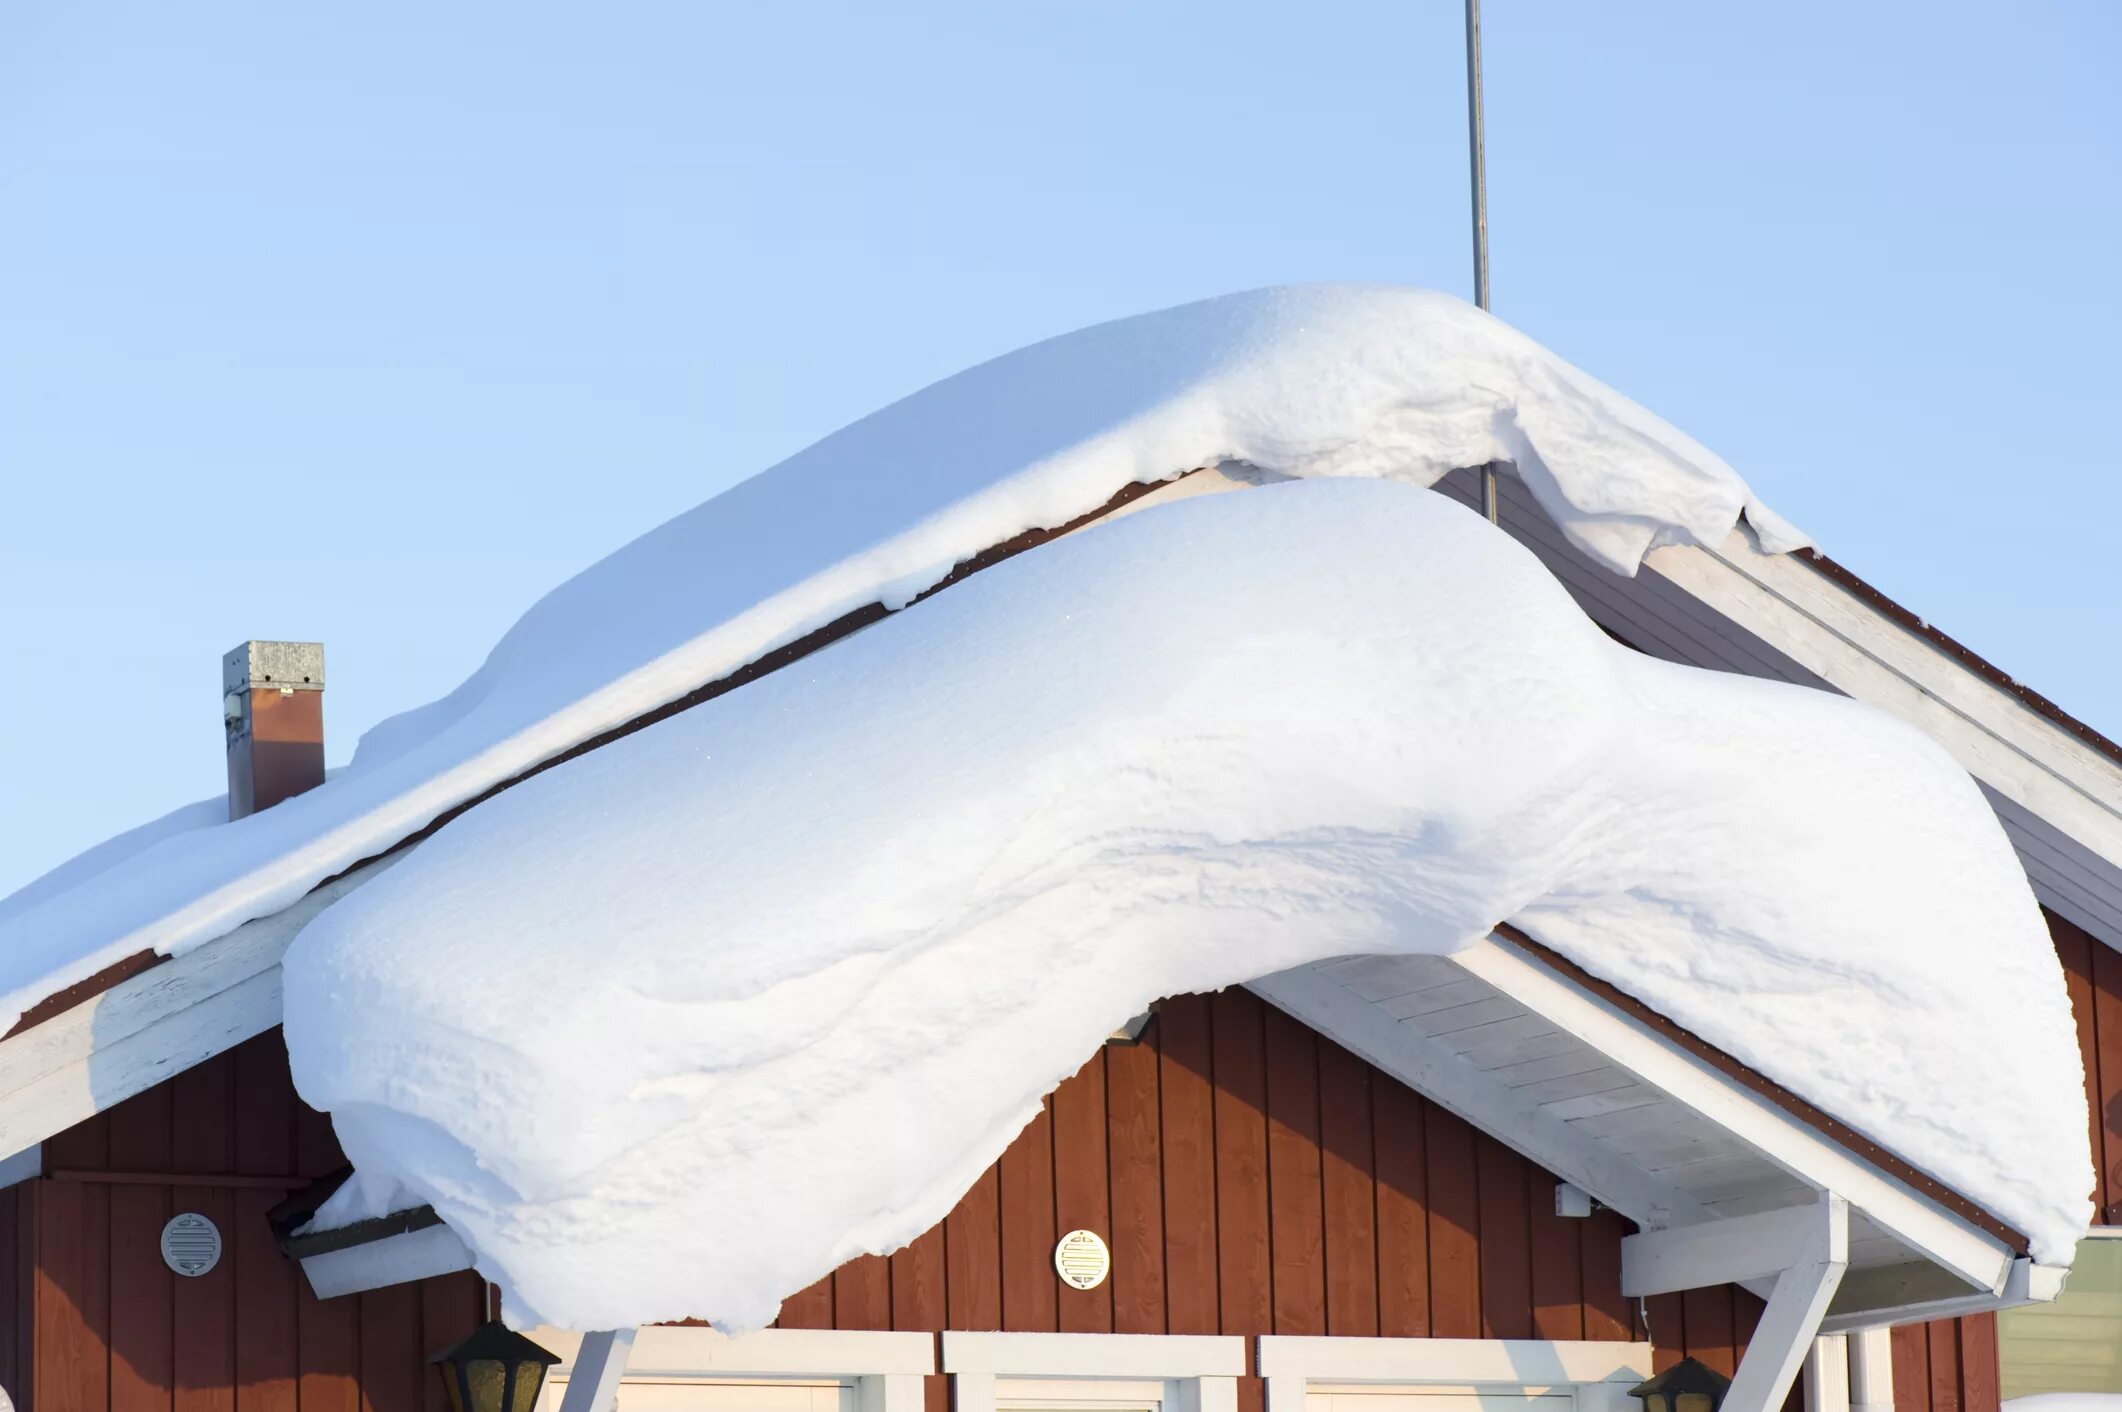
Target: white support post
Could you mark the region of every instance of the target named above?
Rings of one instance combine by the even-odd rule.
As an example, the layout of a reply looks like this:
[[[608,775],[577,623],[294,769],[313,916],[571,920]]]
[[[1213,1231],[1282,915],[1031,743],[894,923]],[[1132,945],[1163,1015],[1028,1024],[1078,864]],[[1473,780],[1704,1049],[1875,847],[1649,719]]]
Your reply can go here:
[[[1847,1336],[1849,1358],[1850,1412],[1894,1412],[1895,1401],[1892,1362],[1891,1329],[1875,1328],[1856,1331]]]
[[[857,1379],[857,1399],[861,1412],[921,1412],[924,1404],[924,1381],[921,1375],[899,1374],[863,1376]]]
[[[1307,1405],[1307,1379],[1302,1375],[1282,1374],[1265,1377],[1266,1412],[1305,1412]]]
[[[1732,1412],[1767,1412],[1780,1406],[1811,1350],[1820,1322],[1848,1263],[1847,1201],[1829,1192],[1818,1209],[1821,1218],[1794,1252],[1795,1258],[1779,1275],[1723,1405]]]
[[[638,1331],[632,1328],[585,1333],[577,1350],[561,1406],[561,1412],[612,1412],[620,1384]]]
[[[1847,1339],[1842,1335],[1827,1335],[1815,1338],[1804,1366],[1805,1401],[1808,1412],[1850,1412],[1850,1387]]]
[[[996,1374],[989,1372],[975,1372],[959,1371],[951,1374],[954,1412],[996,1412],[997,1402]]]

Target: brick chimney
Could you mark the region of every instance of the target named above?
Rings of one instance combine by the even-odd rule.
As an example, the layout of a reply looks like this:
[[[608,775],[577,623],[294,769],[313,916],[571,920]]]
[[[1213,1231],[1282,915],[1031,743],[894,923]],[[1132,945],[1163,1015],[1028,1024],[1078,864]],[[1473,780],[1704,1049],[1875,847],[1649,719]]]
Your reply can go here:
[[[222,662],[230,819],[240,819],[322,783],[325,777],[322,717],[324,678],[323,648],[320,643],[249,641],[226,654]]]

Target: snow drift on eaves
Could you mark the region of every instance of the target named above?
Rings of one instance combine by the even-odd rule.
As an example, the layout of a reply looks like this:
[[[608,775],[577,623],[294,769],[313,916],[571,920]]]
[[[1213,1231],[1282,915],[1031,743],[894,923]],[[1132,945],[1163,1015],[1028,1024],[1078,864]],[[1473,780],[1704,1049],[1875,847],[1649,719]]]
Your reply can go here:
[[[1743,509],[1772,551],[1800,543],[1714,454],[1494,319],[1447,295],[1388,288],[1314,285],[1233,295],[1094,327],[1013,353],[951,378],[860,421],[629,544],[536,603],[456,692],[375,727],[346,771],[323,787],[243,821],[148,834],[70,865],[63,888],[41,881],[0,904],[0,1019],[139,950],[180,951],[289,904],[319,881],[400,841],[458,803],[735,669],[851,610],[910,599],[962,560],[1027,528],[1066,524],[1129,485],[1232,459],[1294,476],[1365,476],[1427,485],[1449,470],[1494,459],[1514,461],[1545,508],[1592,557],[1626,574],[1660,541],[1721,541]],[[608,468],[585,467],[587,494]]]
[[[399,867],[322,914],[286,956],[286,1034],[300,1092],[332,1118],[366,1184],[321,1219],[335,1225],[392,1185],[433,1203],[507,1293],[514,1317],[593,1329],[695,1315],[747,1327],[849,1256],[895,1248],[932,1225],[1110,1028],[1158,996],[1225,985],[1335,954],[1452,951],[1506,917],[2018,1225],[2043,1259],[2065,1258],[2087,1217],[2086,1117],[2065,987],[2035,904],[2001,829],[1968,776],[1925,736],[1874,710],[1821,692],[1668,665],[1611,643],[1525,549],[1451,501],[1397,486],[1348,482],[1275,485],[1150,509],[1011,560],[798,664],[519,785],[452,824]]]

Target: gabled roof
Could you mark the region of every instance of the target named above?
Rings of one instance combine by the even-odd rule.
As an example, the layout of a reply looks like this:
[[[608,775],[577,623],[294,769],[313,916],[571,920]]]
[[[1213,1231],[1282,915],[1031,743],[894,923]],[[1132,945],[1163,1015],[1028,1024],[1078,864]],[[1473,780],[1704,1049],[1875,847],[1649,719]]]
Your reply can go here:
[[[507,642],[459,696],[388,725],[363,746],[375,769],[328,808],[325,791],[274,810],[297,843],[227,848],[243,884],[179,903],[123,937],[152,938],[152,947],[115,958],[119,966],[146,966],[165,948],[197,948],[173,963],[133,975],[94,1000],[44,1008],[57,1016],[0,1044],[0,1147],[46,1134],[274,1022],[278,1014],[277,953],[310,914],[375,873],[362,861],[405,845],[496,790],[741,685],[854,631],[944,581],[1134,503],[1251,483],[1243,464],[1288,454],[1287,426],[1234,427],[1207,419],[1239,454],[1218,458],[1236,469],[1155,487],[1106,472],[1172,475],[1172,467],[1117,467],[1110,447],[1070,447],[1000,485],[948,481],[894,507],[905,533],[822,569],[753,604],[736,603],[721,625],[578,696],[579,686],[533,681],[532,701],[566,703],[548,716],[512,702],[504,748],[428,776],[415,767],[493,695],[494,679],[536,668],[536,654]],[[2114,756],[1847,584],[1764,548],[1754,528],[1737,520],[1745,489],[1714,458],[1627,404],[1605,406],[1638,439],[1629,449],[1707,492],[1703,505],[1661,521],[1641,504],[1588,513],[1567,452],[1592,444],[1555,409],[1613,395],[1512,345],[1504,362],[1539,373],[1499,432],[1493,402],[1469,404],[1489,431],[1442,437],[1451,457],[1422,463],[1417,479],[1486,458],[1516,461],[1524,479],[1508,479],[1505,528],[1533,546],[1598,622],[1640,649],[1677,660],[1832,686],[1901,714],[1939,738],[1989,789],[2045,902],[2113,938],[2119,782]],[[753,491],[744,534],[816,506],[816,488],[782,467],[778,490]],[[1887,1178],[1972,1231],[2010,1268],[2012,1240],[1979,1214],[1954,1209],[1887,1169]],[[608,582],[547,600],[531,617],[580,630],[584,608],[627,587]],[[678,574],[701,545],[665,529],[627,550]],[[1362,474],[1379,445],[1305,450],[1322,474]],[[1978,1297],[1995,1298],[2005,1275],[1985,1279],[1965,1251],[1942,1266]],[[35,945],[34,923],[65,912],[0,908],[0,927]],[[1200,407],[1187,405],[1170,423],[1173,447],[1201,432]],[[1111,357],[1095,340],[1073,351],[1077,375]],[[1615,576],[1615,559],[1648,548],[1647,575]],[[1243,376],[1218,387],[1233,404],[1265,395]],[[1332,300],[1284,306],[1277,317],[1316,320]],[[373,783],[394,773],[421,781],[410,793],[391,794]],[[917,442],[938,432],[926,415],[899,430]],[[980,408],[993,387],[962,389],[961,410]],[[1746,505],[1751,525],[1783,531],[1758,505]],[[336,867],[339,881],[304,898],[301,890]],[[257,921],[226,931],[246,911],[273,908]],[[347,827],[349,799],[365,825]]]

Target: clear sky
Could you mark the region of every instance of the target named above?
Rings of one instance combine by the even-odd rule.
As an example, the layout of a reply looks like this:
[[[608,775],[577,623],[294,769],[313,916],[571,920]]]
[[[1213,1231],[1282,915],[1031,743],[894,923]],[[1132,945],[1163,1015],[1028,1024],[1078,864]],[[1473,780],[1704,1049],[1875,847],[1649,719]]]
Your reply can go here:
[[[330,759],[342,763],[367,725],[454,686],[535,596],[625,540],[885,401],[992,354],[1093,321],[1265,283],[1336,278],[1469,288],[1461,20],[1458,3],[717,5],[16,3],[0,8],[0,772],[0,895],[108,834],[224,788],[217,660],[247,636],[324,640]],[[2122,735],[2121,552],[2122,3],[1890,4],[1489,0],[1485,17],[1495,311],[1714,447],[1839,560],[2092,723]]]

